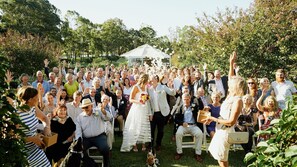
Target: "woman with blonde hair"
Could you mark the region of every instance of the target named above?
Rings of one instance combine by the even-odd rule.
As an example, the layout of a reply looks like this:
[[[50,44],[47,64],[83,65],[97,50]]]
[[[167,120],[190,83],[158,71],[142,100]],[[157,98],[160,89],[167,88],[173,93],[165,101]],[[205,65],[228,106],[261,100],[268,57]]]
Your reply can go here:
[[[211,115],[212,116],[216,118],[218,118],[220,116],[221,102],[220,104],[221,97],[221,93],[219,92],[213,92],[211,96],[211,99],[212,103],[208,105],[210,107],[210,111]],[[212,122],[208,125],[207,126],[207,131],[211,138],[213,138],[213,137],[215,133],[216,122]]]
[[[258,109],[261,113],[261,115],[259,115],[259,128],[262,130],[267,129],[270,125],[270,123],[272,120],[280,117],[281,110],[278,106],[278,104],[276,98],[272,96],[268,96],[264,101],[264,105],[261,104],[262,101],[264,97],[267,93],[267,91],[265,88],[262,92],[262,94],[258,100],[256,104]],[[264,136],[260,136],[260,140],[266,140],[270,137],[266,135]]]
[[[146,74],[141,74],[138,80],[138,83],[132,87],[132,89],[129,101],[133,103],[131,107],[128,115],[126,119],[125,125],[123,133],[123,142],[120,151],[123,152],[129,152],[133,147],[133,151],[136,152],[138,151],[137,145],[135,144],[140,143],[142,144],[142,151],[145,151],[146,149],[145,143],[151,141],[151,136],[150,121],[152,118],[152,114],[149,110],[149,98],[147,90],[148,79],[148,75]]]
[[[261,94],[262,96],[262,92],[265,88],[267,91],[267,92],[265,96],[263,98],[261,104],[263,104],[263,102],[268,96],[273,95],[274,97],[274,92],[270,84],[270,83],[269,79],[264,77],[265,78],[261,78],[259,82],[259,88],[258,92],[259,98]]]
[[[229,89],[229,93],[227,97],[221,106],[220,116],[221,117],[217,118],[210,116],[204,120],[206,124],[210,124],[213,121],[217,123],[216,128],[216,132],[213,137],[209,146],[209,150],[212,155],[218,162],[221,167],[228,167],[229,165],[228,160],[228,156],[231,144],[227,140],[227,136],[229,132],[235,132],[234,126],[237,121],[239,115],[242,110],[243,104],[241,97],[244,95],[245,91],[246,84],[244,79],[238,76],[235,76],[234,73],[233,65],[235,62],[236,56],[236,52],[232,52],[234,53],[230,56],[229,75],[229,79],[228,83]]]

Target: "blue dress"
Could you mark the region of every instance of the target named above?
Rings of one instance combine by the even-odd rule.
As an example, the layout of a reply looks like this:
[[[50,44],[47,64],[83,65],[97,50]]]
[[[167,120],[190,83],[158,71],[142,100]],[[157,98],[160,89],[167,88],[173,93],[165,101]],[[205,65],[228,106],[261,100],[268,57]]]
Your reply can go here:
[[[218,118],[220,115],[220,110],[221,106],[214,106],[211,104],[207,105],[210,107],[211,116],[216,117],[214,118]],[[214,131],[215,133],[216,122],[212,122],[208,125],[207,126],[207,132],[209,135],[211,131]]]
[[[40,166],[45,167],[49,167],[51,166],[43,150],[40,149],[35,143],[31,142],[27,142],[25,147],[26,149],[27,155],[27,159],[30,167],[38,167]],[[33,136],[37,134],[37,130],[38,120],[35,114],[35,107],[34,107],[28,112],[17,111],[18,115],[19,115],[20,119],[24,124],[28,126],[28,129],[24,128],[22,128],[27,137],[29,137]]]

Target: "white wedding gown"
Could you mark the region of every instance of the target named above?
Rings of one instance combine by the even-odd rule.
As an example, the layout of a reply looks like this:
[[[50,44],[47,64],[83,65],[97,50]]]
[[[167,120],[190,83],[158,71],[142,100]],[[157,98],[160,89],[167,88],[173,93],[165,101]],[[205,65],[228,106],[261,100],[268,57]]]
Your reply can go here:
[[[131,107],[128,115],[126,119],[125,126],[123,132],[123,142],[120,151],[123,152],[128,152],[132,149],[134,145],[138,143],[142,143],[151,142],[151,134],[149,116],[149,111],[148,102],[145,102],[145,104],[141,104],[133,103]],[[135,96],[135,100],[140,100],[141,96],[141,94],[148,94],[146,88],[145,91],[140,90],[142,89],[137,85],[136,86],[139,91]]]

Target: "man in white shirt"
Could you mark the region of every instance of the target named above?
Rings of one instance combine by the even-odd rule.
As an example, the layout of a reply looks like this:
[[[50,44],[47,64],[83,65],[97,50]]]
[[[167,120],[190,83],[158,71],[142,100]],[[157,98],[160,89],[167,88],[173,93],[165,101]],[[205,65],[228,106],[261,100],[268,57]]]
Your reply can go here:
[[[66,103],[67,110],[67,114],[74,122],[75,124],[77,119],[76,119],[78,115],[82,113],[82,109],[80,107],[80,102],[82,98],[82,93],[78,91],[76,91],[75,93],[74,91],[73,98],[74,98],[73,102]]]
[[[91,76],[92,78],[92,72],[91,71],[87,71],[85,74],[85,78],[82,82],[82,84],[80,84],[80,89],[82,92],[87,88],[91,88],[92,86],[92,81]]]
[[[291,100],[293,99],[292,94],[297,94],[297,91],[294,85],[291,81],[285,80],[285,71],[282,69],[278,69],[276,72],[276,81],[272,82],[271,85],[275,93],[276,98],[280,109],[284,110],[285,108],[286,110],[286,101]]]
[[[208,93],[211,94],[214,92],[220,92],[221,94],[221,101],[222,101],[226,98],[228,90],[228,77],[226,76],[222,76],[221,78],[221,75],[220,70],[215,70],[214,75],[215,75],[215,79],[213,80],[211,80],[207,83],[209,84],[208,87]]]
[[[82,101],[82,103],[81,107],[83,111],[77,118],[76,127],[76,138],[82,137],[83,139],[83,144],[84,154],[86,154],[86,152],[89,148],[93,146],[97,147],[100,152],[102,153],[104,160],[104,167],[109,167],[110,165],[110,160],[109,147],[107,143],[107,138],[105,132],[105,126],[103,122],[108,121],[112,118],[110,113],[105,110],[105,106],[103,105],[98,109],[100,110],[94,113],[93,112],[93,104],[90,99],[87,98]]]

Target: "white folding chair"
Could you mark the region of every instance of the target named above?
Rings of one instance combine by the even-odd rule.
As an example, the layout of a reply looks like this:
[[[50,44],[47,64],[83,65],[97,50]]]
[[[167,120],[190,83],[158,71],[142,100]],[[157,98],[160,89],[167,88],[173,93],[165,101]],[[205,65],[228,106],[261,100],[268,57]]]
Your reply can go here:
[[[90,158],[94,159],[94,160],[97,164],[101,164],[101,167],[104,167],[104,160],[102,155],[98,155],[99,153],[96,147],[92,147],[88,149],[87,152]],[[93,152],[93,155],[90,155],[89,150],[93,150],[94,154]]]
[[[202,147],[206,150],[207,154],[208,152],[209,143],[207,141],[207,133],[206,126],[207,125],[203,124],[203,144]]]
[[[195,149],[195,137],[188,133],[183,135],[182,148],[191,148]],[[185,138],[189,138],[190,137],[193,139],[190,141],[184,141]]]

